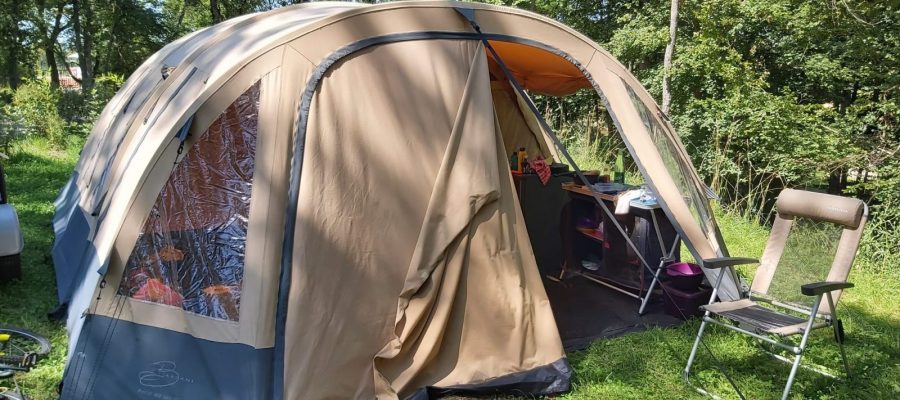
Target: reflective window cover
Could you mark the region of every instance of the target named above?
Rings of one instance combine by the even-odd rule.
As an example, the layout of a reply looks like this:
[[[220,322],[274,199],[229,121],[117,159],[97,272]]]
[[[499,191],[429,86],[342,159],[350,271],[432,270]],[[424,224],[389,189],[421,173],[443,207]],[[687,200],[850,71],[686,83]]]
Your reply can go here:
[[[258,82],[236,99],[210,126],[189,149],[182,161],[177,164],[155,202],[127,262],[119,293],[139,300],[179,307],[190,312],[213,318],[237,321],[238,317],[244,268],[244,259],[258,121],[259,87]]]

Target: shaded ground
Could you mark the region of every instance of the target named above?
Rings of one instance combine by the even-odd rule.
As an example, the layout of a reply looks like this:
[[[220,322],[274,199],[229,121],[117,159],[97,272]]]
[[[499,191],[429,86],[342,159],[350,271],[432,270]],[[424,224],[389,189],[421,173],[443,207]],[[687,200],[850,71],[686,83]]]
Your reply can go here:
[[[648,327],[669,326],[681,325],[681,321],[664,313],[662,302],[655,298],[649,304],[642,317],[635,313],[640,303],[635,299],[578,276],[573,276],[561,282],[557,282],[544,278],[544,282],[564,347],[568,351],[584,350],[598,339],[616,337],[635,332],[645,331]]]

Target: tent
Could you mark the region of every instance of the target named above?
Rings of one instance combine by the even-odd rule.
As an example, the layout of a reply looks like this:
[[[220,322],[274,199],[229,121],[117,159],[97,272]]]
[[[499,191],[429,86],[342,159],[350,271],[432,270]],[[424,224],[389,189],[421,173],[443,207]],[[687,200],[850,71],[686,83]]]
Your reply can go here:
[[[550,19],[523,10],[459,2],[404,2],[367,6],[344,3],[304,4],[236,18],[187,35],[155,53],[126,81],[99,118],[71,178],[56,201],[54,258],[60,303],[67,307],[70,339],[62,399],[179,398],[259,399],[380,398],[424,398],[437,393],[507,393],[540,395],[567,391],[571,374],[535,263],[509,173],[507,155],[515,145],[527,145],[529,152],[557,158],[551,138],[516,87],[556,97],[591,88],[602,97],[636,163],[691,252],[699,260],[727,255],[697,174],[671,125],[639,82],[607,52],[582,35]],[[737,298],[740,283],[730,274],[722,297]]]

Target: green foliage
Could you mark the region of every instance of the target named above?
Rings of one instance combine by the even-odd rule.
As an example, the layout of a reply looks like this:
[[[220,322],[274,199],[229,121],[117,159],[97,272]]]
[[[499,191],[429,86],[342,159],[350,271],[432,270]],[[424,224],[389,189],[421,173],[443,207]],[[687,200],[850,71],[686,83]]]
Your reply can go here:
[[[170,38],[167,34],[159,10],[159,2],[152,0],[107,0],[95,2],[94,11],[99,22],[96,33],[97,43],[96,58],[99,66],[98,73],[109,72],[124,75],[129,74],[147,58],[164,45]]]
[[[93,124],[107,103],[123,83],[123,76],[115,74],[104,74],[97,78],[95,86],[91,92],[76,91],[52,89],[46,81],[34,80],[27,81],[15,91],[6,89],[0,99],[7,98],[8,103],[0,107],[0,147],[6,147],[8,143],[17,138],[28,135],[33,135],[45,138],[58,147],[68,143],[70,136],[87,136]]]
[[[0,87],[0,153],[9,154],[10,146],[15,140],[20,138],[23,134],[22,123],[11,105],[15,91],[4,87]]]
[[[900,200],[894,198],[873,207],[873,217],[867,228],[867,232],[861,245],[860,258],[857,262],[858,267],[872,270],[887,276],[896,276],[897,256],[900,252]]]
[[[106,73],[97,77],[94,87],[89,100],[88,111],[91,121],[95,120],[100,114],[106,105],[124,83],[124,78],[122,74]]]
[[[900,213],[900,137],[900,5],[896,2],[863,1],[819,2],[801,0],[714,0],[682,3],[672,77],[672,103],[670,116],[701,175],[724,199],[723,207],[762,221],[769,219],[775,196],[785,187],[798,187],[860,197],[872,205],[872,222],[867,230],[861,262],[867,268],[895,271]],[[660,98],[663,55],[667,40],[669,5],[667,0],[599,2],[531,1],[491,1],[534,10],[573,26],[602,44],[636,75],[655,97]],[[562,99],[541,99],[552,116],[552,122],[580,164],[603,169],[618,145],[614,135],[597,135],[595,111],[601,109],[599,98],[581,94]],[[608,132],[610,121],[602,127]]]
[[[857,377],[848,384],[802,378],[797,397],[876,398],[898,390],[897,316],[898,290],[889,278],[896,275],[900,240],[900,5],[896,1],[848,0],[827,2],[804,0],[711,0],[700,2],[682,2],[672,76],[672,102],[670,116],[703,178],[724,198],[718,218],[732,255],[760,256],[767,229],[747,220],[766,221],[775,195],[784,187],[805,187],[861,197],[870,204],[871,217],[852,279],[858,286],[843,299],[850,309],[845,319],[851,338],[851,362],[860,366]],[[126,77],[165,44],[213,23],[210,0],[84,0],[93,11],[93,21],[84,20],[84,29],[93,34],[92,60],[96,84],[90,93],[58,91],[49,87],[40,26],[52,26],[53,13],[39,8],[55,2],[0,0],[0,84],[20,83],[19,90],[0,89],[0,151],[8,153],[22,145],[10,169],[13,200],[18,203],[33,257],[25,262],[43,285],[22,286],[0,292],[0,308],[21,307],[38,316],[52,304],[52,272],[45,260],[51,235],[45,223],[53,211],[50,202],[68,172],[84,135]],[[656,98],[661,97],[662,63],[669,23],[668,0],[490,0],[486,1],[532,10],[563,22],[603,45],[634,73]],[[601,343],[572,358],[577,378],[571,398],[655,397],[691,397],[693,393],[675,378],[695,326],[687,326],[670,335],[654,331]],[[563,98],[538,97],[538,105],[582,168],[607,172],[622,142],[598,96],[588,90]],[[736,373],[769,377],[757,359],[746,359],[747,343],[731,338],[711,343],[716,352],[738,365]],[[289,0],[218,0],[219,9],[224,19],[286,5]],[[41,392],[53,386],[63,365],[61,349],[48,367],[27,376],[26,385]],[[71,25],[72,1],[66,1],[58,47],[65,55],[77,51]],[[21,323],[52,335],[58,350],[65,346],[62,328],[28,318]],[[751,398],[767,397],[779,389],[768,380],[745,379]],[[709,372],[699,378],[720,393],[730,391],[724,380]],[[660,339],[675,335],[671,348],[659,352]],[[832,348],[823,352],[825,364],[838,362]],[[638,181],[635,165],[631,164],[629,182]],[[830,348],[826,338],[818,338],[820,347]],[[739,271],[747,277],[754,272],[750,268]],[[39,300],[25,295],[40,292]],[[664,378],[648,382],[647,375]]]
[[[13,97],[12,112],[17,120],[21,121],[26,133],[35,135],[49,139],[52,143],[61,144],[65,135],[65,121],[60,117],[57,107],[60,97],[59,92],[51,88],[46,82],[36,81],[29,81],[19,87]]]

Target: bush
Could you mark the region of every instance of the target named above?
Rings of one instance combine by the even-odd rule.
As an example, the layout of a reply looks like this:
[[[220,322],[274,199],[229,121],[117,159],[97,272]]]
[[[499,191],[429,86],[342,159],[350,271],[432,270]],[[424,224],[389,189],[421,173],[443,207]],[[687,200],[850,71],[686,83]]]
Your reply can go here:
[[[26,82],[15,91],[7,89],[0,91],[0,144],[0,148],[19,135],[34,135],[46,138],[56,146],[64,146],[69,136],[87,136],[101,111],[123,83],[123,76],[115,74],[102,74],[95,79],[95,88],[89,93],[78,91],[62,91],[54,89],[45,81],[35,80]]]
[[[58,109],[60,98],[60,92],[51,88],[48,83],[34,80],[26,82],[18,88],[13,96],[12,111],[14,118],[20,120],[26,134],[32,134],[47,138],[53,143],[60,144],[64,142],[66,131],[66,123],[60,115]]]
[[[11,104],[14,93],[14,91],[7,87],[2,87],[0,90],[0,153],[8,154],[10,143],[21,134],[21,123],[13,112]]]
[[[861,247],[859,258],[861,267],[881,274],[896,273],[896,257],[900,252],[900,199],[892,199],[872,207],[870,221],[866,228]]]
[[[105,106],[112,98],[124,83],[124,79],[122,75],[111,73],[107,73],[96,77],[94,87],[88,105],[90,114],[95,120],[99,115]]]

